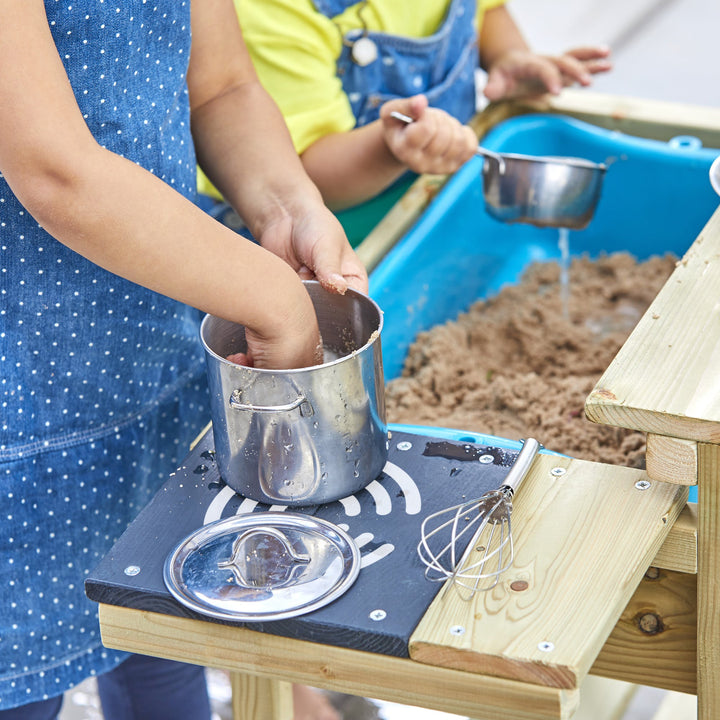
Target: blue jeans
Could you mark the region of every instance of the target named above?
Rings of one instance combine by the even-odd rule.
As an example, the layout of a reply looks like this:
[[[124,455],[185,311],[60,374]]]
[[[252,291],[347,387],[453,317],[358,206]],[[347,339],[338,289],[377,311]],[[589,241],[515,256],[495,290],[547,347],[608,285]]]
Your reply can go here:
[[[211,711],[203,667],[141,655],[133,655],[111,671],[98,677],[98,688],[105,720],[211,720]],[[0,712],[0,720],[56,720],[61,709],[63,697],[59,696],[48,700],[37,702]]]

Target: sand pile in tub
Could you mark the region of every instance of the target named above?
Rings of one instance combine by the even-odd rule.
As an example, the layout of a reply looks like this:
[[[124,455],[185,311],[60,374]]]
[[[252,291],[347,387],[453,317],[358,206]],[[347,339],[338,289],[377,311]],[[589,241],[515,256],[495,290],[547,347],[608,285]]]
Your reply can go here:
[[[640,468],[644,466],[645,434],[594,424],[584,417],[584,401],[674,269],[678,258],[669,254],[640,262],[626,252],[593,258],[574,258],[569,269],[569,290],[565,304],[560,282],[561,268],[557,262],[533,263],[517,284],[504,288],[495,297],[477,302],[458,318],[419,334],[409,351],[401,377],[388,382],[386,396],[389,421],[460,429],[514,439],[534,436],[548,449],[582,459]]]

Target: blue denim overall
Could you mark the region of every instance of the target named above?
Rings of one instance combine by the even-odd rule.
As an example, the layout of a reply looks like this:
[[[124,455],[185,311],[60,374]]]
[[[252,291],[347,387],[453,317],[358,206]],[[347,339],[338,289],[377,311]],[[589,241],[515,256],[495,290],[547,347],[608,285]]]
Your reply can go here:
[[[413,38],[354,28],[344,36],[342,50],[336,65],[336,72],[347,96],[359,127],[378,119],[380,105],[391,99],[425,93],[431,106],[443,109],[462,122],[467,122],[476,111],[475,72],[479,63],[476,29],[474,23],[477,5],[475,0],[451,0],[443,23],[431,37]],[[336,213],[353,247],[357,246],[405,192],[416,176],[409,171],[389,188],[375,197],[356,206]],[[365,66],[358,65],[352,58],[352,44],[365,34],[373,41],[378,51],[377,59]],[[316,10],[331,19],[357,4],[357,0],[312,0]],[[412,3],[408,0],[409,12]]]
[[[183,458],[191,441],[209,419],[204,360],[198,333],[199,312],[104,271],[51,238],[24,209],[0,175],[0,598],[0,710],[56,696],[86,677],[110,670],[128,655],[102,647],[97,620],[97,605],[84,597],[84,579]],[[44,0],[49,26],[85,120],[99,144],[146,168],[188,198],[195,198],[196,164],[190,133],[186,75],[190,46],[190,0],[116,2]]]
[[[410,38],[378,32],[355,29],[345,35],[341,54],[337,62],[337,74],[349,99],[358,127],[378,119],[380,105],[391,99],[425,93],[431,106],[443,109],[462,122],[466,122],[474,115],[476,98],[474,74],[479,63],[476,30],[474,24],[477,0],[451,0],[446,16],[441,26],[431,37]],[[363,67],[352,60],[352,43],[364,34],[373,41],[378,51],[377,59]],[[357,0],[313,0],[316,10],[329,18],[335,17],[350,7],[358,4]]]

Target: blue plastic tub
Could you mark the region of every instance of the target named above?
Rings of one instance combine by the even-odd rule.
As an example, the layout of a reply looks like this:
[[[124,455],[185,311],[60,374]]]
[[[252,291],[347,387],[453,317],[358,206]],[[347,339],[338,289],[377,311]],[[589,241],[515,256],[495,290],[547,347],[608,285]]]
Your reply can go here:
[[[386,381],[399,376],[409,347],[419,332],[453,319],[476,300],[494,295],[505,285],[516,282],[530,262],[559,259],[559,230],[495,221],[485,211],[482,187],[482,157],[471,160],[451,178],[419,220],[374,270],[370,278],[370,294],[384,311],[383,360]],[[666,143],[609,131],[574,119],[553,115],[531,115],[510,119],[494,128],[482,142],[487,148],[502,152],[581,157],[609,165],[594,218],[585,230],[569,232],[570,254],[594,256],[625,250],[640,260],[670,252],[682,257],[719,204],[708,178],[708,169],[720,150],[703,148],[695,137],[678,137]]]

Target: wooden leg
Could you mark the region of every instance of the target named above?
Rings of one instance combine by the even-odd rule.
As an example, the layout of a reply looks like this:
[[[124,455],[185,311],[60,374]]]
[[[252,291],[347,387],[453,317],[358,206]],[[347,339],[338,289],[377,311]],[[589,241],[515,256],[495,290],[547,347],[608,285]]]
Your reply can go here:
[[[292,684],[288,682],[236,672],[231,672],[230,677],[232,692],[232,706],[233,720],[292,720],[293,716]]]
[[[698,565],[697,588],[697,672],[698,720],[715,720],[720,717],[720,612],[720,584],[717,579],[720,560],[720,483],[720,445],[698,444]]]

